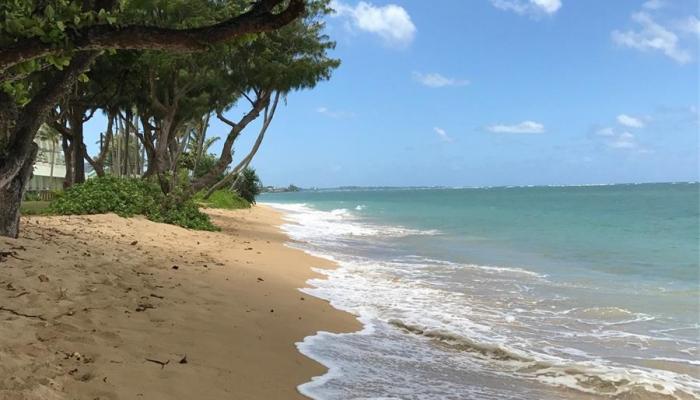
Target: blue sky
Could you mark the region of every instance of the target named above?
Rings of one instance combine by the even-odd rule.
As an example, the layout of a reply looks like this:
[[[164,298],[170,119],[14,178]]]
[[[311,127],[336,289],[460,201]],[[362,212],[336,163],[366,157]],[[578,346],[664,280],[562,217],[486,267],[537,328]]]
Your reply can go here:
[[[327,32],[338,43],[333,55],[343,61],[331,80],[311,90],[289,94],[287,104],[279,109],[254,164],[265,184],[327,187],[345,185],[435,185],[460,186],[609,183],[620,182],[687,181],[698,179],[698,105],[699,101],[698,42],[700,31],[698,0],[466,0],[366,2],[334,1],[336,15],[328,18]],[[257,132],[250,128],[237,146],[239,154],[245,154]],[[226,133],[225,125],[213,123],[209,134]],[[233,109],[229,116],[236,117],[240,110]],[[93,130],[105,129],[95,121]]]

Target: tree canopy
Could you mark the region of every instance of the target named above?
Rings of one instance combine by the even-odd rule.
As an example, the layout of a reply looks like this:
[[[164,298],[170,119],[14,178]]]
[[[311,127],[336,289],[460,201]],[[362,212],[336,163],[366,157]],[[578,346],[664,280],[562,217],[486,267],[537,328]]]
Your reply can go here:
[[[329,0],[260,0],[252,3],[238,0],[9,0],[0,4],[0,201],[18,203],[26,187],[37,150],[33,140],[44,122],[61,134],[61,145],[66,157],[66,184],[81,183],[85,176],[83,167],[86,160],[99,176],[109,173],[155,179],[165,195],[184,200],[201,190],[232,183],[250,164],[260,145],[280,102],[292,91],[312,88],[319,82],[329,78],[340,62],[327,54],[335,45],[324,33],[323,16],[330,12]],[[106,114],[108,123],[99,139],[99,154],[88,154],[82,125],[97,113]],[[236,140],[259,116],[263,120],[254,145],[232,169]],[[213,115],[224,122],[230,131],[213,133],[223,139],[221,153],[213,159],[204,149],[207,139],[209,120]],[[0,217],[0,234],[17,235],[18,214],[11,211]],[[236,110],[247,109],[238,120],[224,114],[236,106]]]

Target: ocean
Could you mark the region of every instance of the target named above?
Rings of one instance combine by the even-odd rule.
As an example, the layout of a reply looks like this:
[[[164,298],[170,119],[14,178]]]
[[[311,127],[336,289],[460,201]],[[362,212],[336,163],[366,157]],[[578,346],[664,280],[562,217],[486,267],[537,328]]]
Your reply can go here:
[[[568,187],[514,187],[454,189],[384,189],[328,190],[265,194],[258,200],[285,212],[287,222],[283,227],[293,240],[289,245],[338,262],[338,269],[320,271],[322,278],[310,280],[303,292],[328,300],[334,307],[355,314],[365,327],[359,332],[343,334],[320,332],[298,344],[299,351],[327,366],[330,372],[298,387],[303,394],[318,400],[358,399],[700,399],[700,186],[693,183]]]

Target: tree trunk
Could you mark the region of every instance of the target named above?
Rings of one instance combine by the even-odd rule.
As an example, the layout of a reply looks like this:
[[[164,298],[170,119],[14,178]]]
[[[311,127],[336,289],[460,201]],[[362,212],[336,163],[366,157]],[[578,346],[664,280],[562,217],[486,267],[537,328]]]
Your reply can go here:
[[[24,161],[18,173],[15,175],[7,186],[0,188],[0,236],[5,236],[17,238],[19,234],[20,216],[20,206],[32,174],[34,162],[38,151],[38,147],[35,143],[30,153]]]
[[[53,184],[54,171],[55,165],[55,161],[56,143],[56,139],[52,138],[51,139],[51,156],[50,160],[51,164],[50,169],[50,176],[52,184]]]
[[[63,185],[64,189],[71,187],[73,183],[73,173],[72,150],[71,145],[68,138],[64,136],[62,139],[62,148],[64,153],[65,171],[66,169]]]
[[[68,92],[81,73],[87,69],[97,56],[97,52],[88,51],[74,56],[69,66],[49,80],[20,111],[12,101],[8,101],[8,96],[0,94],[0,173],[0,235],[7,236],[18,236],[19,227],[19,208],[33,169],[33,164],[38,151],[38,147],[34,140],[41,124],[45,122],[50,111],[57,103],[60,97]]]
[[[83,127],[84,110],[81,108],[75,108],[70,116],[70,122],[72,137],[71,150],[71,154],[73,169],[72,184],[78,184],[85,182],[85,167],[83,151],[84,146]]]
[[[127,121],[123,124],[124,130],[124,153],[123,157],[124,161],[123,170],[123,176],[129,177],[130,172],[129,169],[129,137],[131,133],[131,128],[130,124],[131,120],[131,111],[126,111],[126,117]]]

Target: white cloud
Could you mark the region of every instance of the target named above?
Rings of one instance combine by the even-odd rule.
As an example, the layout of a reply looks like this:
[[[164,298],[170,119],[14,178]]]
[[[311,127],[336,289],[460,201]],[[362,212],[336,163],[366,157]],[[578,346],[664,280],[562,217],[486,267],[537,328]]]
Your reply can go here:
[[[330,110],[330,109],[324,106],[323,106],[316,108],[316,112],[332,118],[341,118],[352,117],[354,114],[350,112]]]
[[[644,51],[659,51],[675,61],[682,64],[687,63],[691,61],[691,55],[689,51],[681,47],[680,40],[677,34],[654,20],[651,15],[645,12],[637,12],[632,15],[632,20],[641,26],[638,30],[630,30],[622,32],[617,30],[612,32],[612,40],[618,45]]]
[[[656,10],[664,7],[665,6],[665,2],[661,0],[649,0],[644,3],[643,3],[642,7],[649,10]]]
[[[621,114],[616,117],[618,123],[624,126],[632,128],[643,128],[645,125],[643,121],[641,119],[637,118],[625,114]]]
[[[432,128],[434,131],[442,141],[447,142],[453,142],[453,138],[449,136],[445,130],[441,128],[437,127]]]
[[[677,23],[678,29],[683,32],[691,34],[700,35],[700,20],[695,16],[691,15],[682,20]]]
[[[387,44],[398,46],[405,46],[411,43],[416,33],[416,28],[408,12],[402,7],[394,4],[390,4],[383,6],[378,6],[362,1],[355,6],[350,5],[338,0],[333,0],[330,5],[336,12],[335,16],[349,18],[351,24],[354,28],[380,36]]]
[[[556,13],[562,6],[561,0],[490,0],[493,6],[500,9],[508,11],[512,11],[518,14],[522,14],[539,15],[543,14],[552,15]]]
[[[548,14],[552,14],[559,10],[562,5],[560,0],[531,0],[531,4],[532,3],[537,7],[538,7]]]
[[[606,128],[602,128],[596,131],[596,135],[601,136],[614,136],[615,134],[614,129],[610,127],[604,127]]]
[[[433,88],[438,88],[452,86],[464,86],[469,84],[470,82],[467,80],[451,78],[446,77],[438,73],[429,73],[425,74],[418,72],[413,72],[413,78],[418,82],[426,86]]]
[[[545,131],[544,125],[540,123],[527,120],[529,121],[524,121],[517,124],[510,125],[500,124],[491,125],[485,128],[488,131],[494,133],[520,133],[535,134],[544,133]]]
[[[612,140],[608,142],[608,146],[615,149],[634,149],[639,148],[635,137],[632,133],[628,132],[624,132],[617,136]]]

